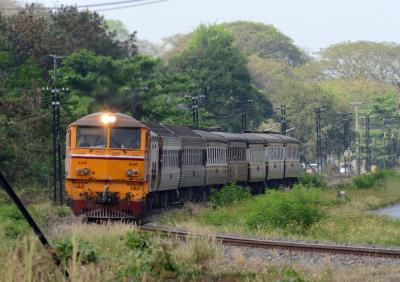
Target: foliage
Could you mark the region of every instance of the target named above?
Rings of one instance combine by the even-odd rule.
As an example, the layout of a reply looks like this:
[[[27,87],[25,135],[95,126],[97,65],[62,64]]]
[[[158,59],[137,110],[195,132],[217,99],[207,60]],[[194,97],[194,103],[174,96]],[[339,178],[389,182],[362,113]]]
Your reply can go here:
[[[249,187],[243,187],[232,182],[225,186],[220,190],[212,189],[210,199],[214,207],[221,206],[227,206],[243,201],[251,196],[250,189]]]
[[[3,231],[6,238],[10,239],[14,239],[18,237],[22,233],[26,231],[28,227],[27,223],[20,212],[15,205],[1,204],[0,215],[1,227]]]
[[[320,52],[321,60],[327,62],[327,66],[324,71],[327,78],[334,79],[356,79],[362,77],[371,80],[382,81],[390,83],[393,83],[398,81],[400,71],[399,62],[400,46],[395,43],[383,42],[381,43],[365,41],[358,41],[356,42],[347,42],[336,44],[324,49]]]
[[[150,237],[149,233],[145,232],[130,232],[126,234],[125,238],[127,247],[133,250],[136,250],[143,251],[149,248],[150,246]]]
[[[397,173],[393,170],[387,169],[380,169],[382,170],[378,170],[375,172],[366,174],[354,177],[352,180],[353,183],[357,189],[365,189],[384,184],[385,181],[389,178],[393,178],[396,174]]]
[[[59,242],[54,245],[57,251],[57,254],[64,263],[72,259],[74,250],[74,248],[77,248],[76,253],[77,251],[77,257],[78,261],[84,264],[95,262],[97,262],[99,255],[97,250],[95,246],[89,242],[82,240],[78,240],[76,243],[71,240],[64,240],[66,241]]]
[[[140,120],[153,120],[157,121],[174,120],[174,118],[184,124],[190,114],[182,110],[178,109],[177,104],[182,103],[182,99],[169,91],[175,91],[181,87],[181,83],[179,77],[162,73],[162,68],[160,60],[142,56],[137,56],[133,58],[117,60],[104,56],[99,56],[89,51],[84,50],[68,57],[64,62],[64,66],[62,69],[64,82],[72,88],[70,96],[70,103],[78,97],[86,97],[86,102],[85,113],[106,109],[128,113]],[[78,98],[78,102],[82,100]]]
[[[276,228],[286,229],[293,232],[302,232],[323,218],[323,213],[317,205],[318,199],[318,192],[314,189],[310,188],[306,188],[300,185],[296,185],[291,192],[273,191],[269,192],[267,196],[263,202],[248,220],[248,224],[254,228],[263,228],[267,226],[272,226]]]
[[[82,48],[86,48],[97,53],[120,58],[135,55],[134,37],[125,42],[121,42],[116,39],[113,33],[108,31],[104,23],[104,19],[97,14],[86,11],[81,12],[72,7],[65,7],[53,12],[38,9],[33,6],[7,17],[0,16],[0,141],[2,145],[0,152],[0,167],[10,181],[22,184],[40,183],[45,186],[50,185],[51,155],[51,93],[42,91],[42,87],[46,86],[52,64],[49,54],[68,55]],[[61,96],[61,112],[62,140],[64,135],[64,128],[66,124],[87,113],[92,97],[81,97],[73,93],[67,94]]]
[[[305,52],[298,47],[294,45],[293,40],[279,31],[278,29],[271,25],[267,25],[260,23],[237,21],[236,22],[226,23],[222,25],[234,36],[236,45],[238,46],[240,50],[247,54],[254,54],[261,58],[282,61],[294,66],[302,64],[309,60],[309,59]]]
[[[186,91],[192,94],[204,95],[203,104],[209,119],[221,124],[228,129],[238,131],[240,128],[240,119],[235,117],[240,117],[243,112],[247,112],[248,120],[252,120],[255,127],[263,120],[271,114],[272,108],[267,98],[263,96],[253,87],[249,73],[246,66],[247,62],[246,58],[234,44],[234,39],[222,26],[214,25],[207,26],[201,25],[193,34],[187,44],[185,49],[177,54],[170,62],[170,70],[180,73],[188,78]],[[218,117],[223,120],[217,121]]]
[[[299,183],[305,186],[315,187],[322,188],[327,187],[327,183],[325,179],[320,174],[306,173],[305,172],[299,175]]]

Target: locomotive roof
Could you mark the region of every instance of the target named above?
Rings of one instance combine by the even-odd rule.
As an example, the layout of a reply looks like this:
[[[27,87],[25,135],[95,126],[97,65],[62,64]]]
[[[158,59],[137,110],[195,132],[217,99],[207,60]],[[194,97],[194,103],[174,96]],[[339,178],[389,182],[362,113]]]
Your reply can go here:
[[[165,136],[176,137],[176,135],[170,130],[163,125],[157,122],[144,122],[144,123],[150,130],[154,132],[158,135],[161,136]]]
[[[183,137],[187,137],[200,138],[200,136],[196,134],[193,130],[186,126],[180,125],[165,125],[166,129],[167,128],[173,132],[178,136]]]
[[[246,139],[248,143],[257,144],[265,144],[266,142],[265,138],[262,137],[257,135],[258,134],[248,133],[243,133],[242,136]]]
[[[111,115],[115,116],[116,118],[115,122],[111,124],[108,125],[111,127],[146,127],[144,124],[133,118],[127,115],[120,113],[112,113]],[[71,125],[78,126],[104,126],[104,125],[101,120],[101,115],[106,114],[108,114],[104,112],[97,112],[83,117],[70,124],[71,127]]]
[[[244,134],[231,133],[225,132],[211,132],[213,133],[222,136],[228,140],[231,141],[239,141],[246,142],[246,138],[242,135]]]
[[[214,133],[208,131],[202,130],[193,130],[195,133],[199,135],[207,141],[217,141],[227,143],[228,141],[227,139],[220,135],[218,135]]]

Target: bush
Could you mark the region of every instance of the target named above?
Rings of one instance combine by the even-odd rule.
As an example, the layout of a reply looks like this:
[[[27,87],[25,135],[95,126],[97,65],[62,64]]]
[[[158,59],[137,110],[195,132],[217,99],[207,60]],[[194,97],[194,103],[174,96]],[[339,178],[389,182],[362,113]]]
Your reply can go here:
[[[89,242],[82,240],[78,240],[75,244],[70,240],[66,240],[56,244],[55,247],[59,256],[62,262],[66,262],[72,258],[73,254],[74,247],[77,248],[77,258],[82,264],[86,264],[92,262],[97,262],[98,258],[98,252],[95,246]]]
[[[133,250],[138,250],[142,251],[147,250],[150,246],[151,245],[149,233],[145,232],[136,232],[132,231],[134,232],[128,232],[126,235],[125,242],[127,246],[128,247]]]
[[[220,190],[212,189],[210,199],[214,207],[215,206],[228,206],[235,203],[242,201],[250,197],[251,195],[250,188],[248,187],[244,187],[240,186],[235,183],[229,183],[229,184],[225,186]]]
[[[354,177],[352,180],[353,183],[357,189],[363,189],[370,188],[378,184],[383,184],[388,178],[396,176],[396,172],[392,170],[387,169],[383,169],[375,172]]]
[[[6,204],[0,204],[0,220],[2,223],[2,227],[7,238],[11,239],[18,237],[22,233],[23,233],[30,229],[28,224],[25,220],[21,213],[15,205],[11,204],[12,205]]]
[[[322,188],[327,187],[327,184],[325,180],[321,175],[317,174],[305,173],[303,173],[299,175],[299,183],[303,184],[301,185],[316,187]]]
[[[276,228],[287,229],[290,231],[302,232],[318,221],[323,217],[323,214],[317,205],[318,201],[318,195],[319,191],[315,189],[306,187],[297,184],[290,192],[274,191],[270,191],[265,197],[265,201],[263,201],[253,214],[250,215],[248,219],[248,224],[253,228],[260,228],[270,226]]]

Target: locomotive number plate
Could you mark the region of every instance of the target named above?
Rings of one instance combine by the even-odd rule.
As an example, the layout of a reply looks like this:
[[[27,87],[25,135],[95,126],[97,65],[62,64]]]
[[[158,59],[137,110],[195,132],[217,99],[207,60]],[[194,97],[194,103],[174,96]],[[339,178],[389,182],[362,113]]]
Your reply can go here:
[[[134,167],[138,166],[138,163],[136,162],[130,162],[129,165],[130,167]]]

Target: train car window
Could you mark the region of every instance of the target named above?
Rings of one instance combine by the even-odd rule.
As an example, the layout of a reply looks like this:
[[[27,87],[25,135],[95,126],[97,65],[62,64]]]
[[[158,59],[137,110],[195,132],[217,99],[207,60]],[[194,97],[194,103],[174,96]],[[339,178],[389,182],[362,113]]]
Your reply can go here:
[[[132,149],[139,149],[140,147],[140,129],[138,128],[111,128],[110,137],[110,146],[111,148]]]
[[[100,127],[78,127],[76,133],[76,147],[83,148],[105,148],[106,146],[106,128]]]

